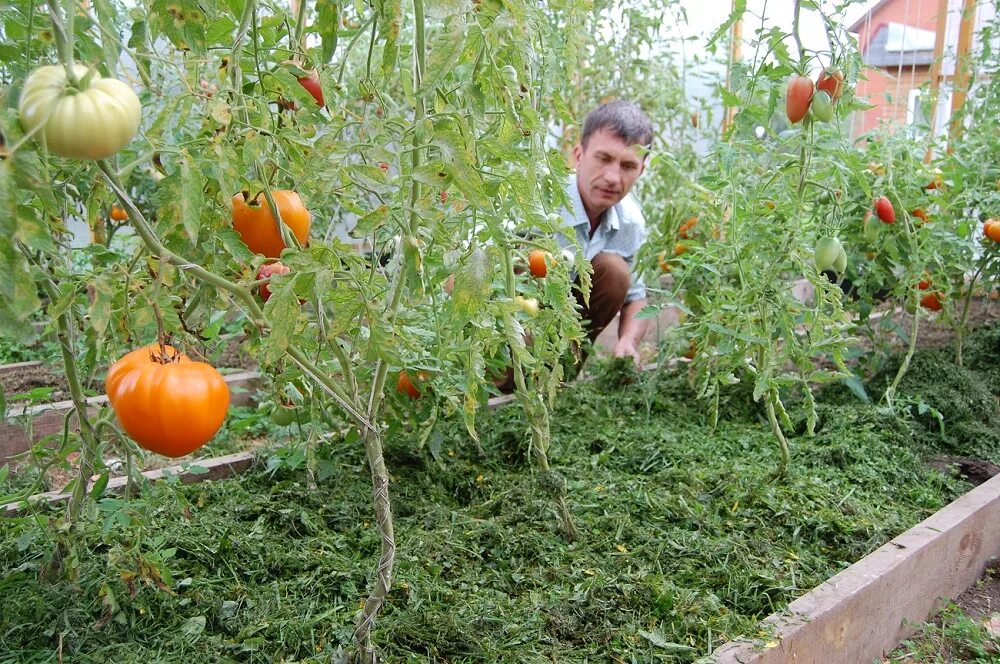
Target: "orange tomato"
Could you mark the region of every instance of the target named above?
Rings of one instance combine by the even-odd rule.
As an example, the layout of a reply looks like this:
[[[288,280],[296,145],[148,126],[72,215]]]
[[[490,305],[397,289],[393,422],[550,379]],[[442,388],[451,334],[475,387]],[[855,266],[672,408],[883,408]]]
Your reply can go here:
[[[991,240],[1000,243],[1000,221],[991,219],[984,224],[984,235]]]
[[[105,384],[108,399],[124,431],[143,448],[166,457],[179,457],[193,452],[211,439],[222,425],[230,404],[230,392],[221,374],[209,364],[192,360],[169,346],[165,346],[165,354],[161,355],[160,346],[154,343],[130,352],[115,362],[109,370]]]
[[[124,221],[128,219],[128,215],[126,211],[121,207],[117,205],[113,205],[110,214],[110,218],[115,221]]]
[[[262,193],[256,201],[248,202],[242,192],[232,197],[232,219],[234,228],[251,251],[272,258],[277,258],[286,247],[278,228],[277,223]],[[285,190],[273,190],[272,196],[282,219],[302,245],[306,244],[311,224],[311,215],[296,192]]]
[[[810,78],[802,76],[796,76],[791,79],[788,84],[786,102],[786,114],[790,122],[793,124],[800,122],[807,114],[814,91],[814,86],[813,82]]]
[[[657,254],[658,263],[662,272],[667,273],[671,272],[671,267],[667,259],[666,255],[666,251],[662,251]]]
[[[544,278],[547,274],[547,262],[548,252],[538,249],[536,249],[530,252],[528,259],[530,273],[535,277],[540,278]]]
[[[925,211],[921,208],[915,208],[911,213],[912,217],[918,218],[925,222],[927,221],[927,216]]]
[[[683,223],[679,229],[679,236],[683,239],[691,239],[695,234],[692,230],[698,223],[698,216],[692,216]]]
[[[689,251],[690,247],[683,243],[676,243],[674,249],[674,255],[679,256]]]

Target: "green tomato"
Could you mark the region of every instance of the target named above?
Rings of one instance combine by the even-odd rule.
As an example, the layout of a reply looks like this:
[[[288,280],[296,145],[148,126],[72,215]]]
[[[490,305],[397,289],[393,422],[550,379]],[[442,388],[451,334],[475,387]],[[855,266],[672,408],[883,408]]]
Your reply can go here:
[[[833,102],[830,96],[827,92],[820,90],[814,94],[810,106],[810,111],[812,115],[817,121],[826,122],[830,122],[834,116]]]
[[[116,79],[94,75],[85,83],[89,68],[74,63],[73,71],[83,87],[79,90],[72,88],[68,82],[66,70],[63,66],[50,65],[39,67],[29,75],[22,90],[18,109],[21,125],[25,132],[36,132],[35,141],[45,144],[50,152],[63,157],[97,160],[113,155],[130,142],[137,132],[141,119],[141,105],[138,97],[127,84]]]
[[[825,270],[834,265],[840,253],[843,252],[843,248],[838,238],[832,237],[823,237],[816,244],[814,257],[816,266],[819,271]]]
[[[835,272],[840,275],[845,274],[847,267],[847,253],[841,245],[838,255],[832,265]]]
[[[310,422],[310,416],[308,411],[297,407],[279,404],[271,404],[268,415],[272,422],[279,426],[289,426],[297,422],[304,424]]]

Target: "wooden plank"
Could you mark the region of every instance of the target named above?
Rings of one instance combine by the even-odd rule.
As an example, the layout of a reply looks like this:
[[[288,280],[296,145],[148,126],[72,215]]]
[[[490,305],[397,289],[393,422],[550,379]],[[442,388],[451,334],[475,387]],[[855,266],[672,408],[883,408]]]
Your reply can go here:
[[[712,657],[719,664],[828,664],[832,662],[873,662],[914,632],[918,624],[929,619],[941,609],[945,600],[957,597],[981,577],[989,561],[1000,554],[1000,475],[976,488],[790,604],[787,610],[766,618],[763,631],[774,634],[761,640],[736,640],[717,648]]]
[[[14,363],[12,364],[0,365],[0,376],[5,376],[9,374],[16,373],[25,369],[29,369],[41,366],[41,361],[28,361],[26,362]]]
[[[0,467],[8,462],[11,458],[28,450],[34,442],[63,430],[65,418],[73,410],[73,402],[69,400],[31,406],[23,404],[9,404],[8,409],[8,420],[25,417],[32,418],[32,434],[30,438],[24,428],[9,421],[0,423]],[[263,379],[263,375],[258,372],[244,371],[223,376],[230,388],[231,398],[231,406],[245,406],[254,402],[256,391]],[[88,415],[95,416],[107,401],[106,394],[87,398]],[[79,427],[75,414],[70,421],[70,427],[75,431]]]
[[[169,476],[178,476],[181,482],[186,484],[209,480],[222,479],[249,471],[254,465],[254,455],[250,452],[241,452],[211,459],[195,460],[182,465],[177,465],[141,473],[148,481],[157,481]],[[35,494],[27,501],[31,503],[47,503],[51,505],[58,505],[67,501],[72,494],[58,491]],[[118,494],[124,491],[127,481],[124,476],[110,479],[105,494]],[[19,515],[23,510],[19,502],[0,507],[0,516],[7,517]],[[198,466],[207,470],[207,472],[192,472],[184,467]]]

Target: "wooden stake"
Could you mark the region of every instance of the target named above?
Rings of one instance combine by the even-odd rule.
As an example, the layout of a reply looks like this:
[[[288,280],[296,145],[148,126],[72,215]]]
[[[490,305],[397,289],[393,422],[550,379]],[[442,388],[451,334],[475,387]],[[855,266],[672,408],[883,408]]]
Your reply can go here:
[[[946,36],[947,19],[949,0],[939,0],[938,7],[936,36],[933,60],[930,72],[930,105],[931,109],[930,120],[930,130],[928,134],[928,147],[924,159],[924,163],[930,163],[933,157],[933,142],[936,132],[937,113],[941,79],[941,67],[943,59]]]
[[[965,102],[971,78],[970,73],[970,52],[975,20],[976,0],[964,0],[960,25],[951,109],[949,153],[954,149],[951,143],[960,137],[964,128],[961,120],[956,117]]]

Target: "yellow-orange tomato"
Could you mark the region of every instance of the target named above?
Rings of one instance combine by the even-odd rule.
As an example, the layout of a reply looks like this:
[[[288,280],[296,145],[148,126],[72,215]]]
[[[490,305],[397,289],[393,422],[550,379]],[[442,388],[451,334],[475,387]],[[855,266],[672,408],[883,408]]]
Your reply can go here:
[[[179,457],[193,452],[211,439],[222,425],[228,410],[230,399],[229,389],[221,374],[209,364],[192,360],[168,345],[163,356],[157,343],[130,352],[113,364],[108,373],[105,384],[108,398],[125,432],[143,448],[166,457]]]
[[[1000,243],[1000,221],[991,219],[984,224],[984,235],[991,240]]]
[[[117,205],[113,205],[110,214],[111,219],[115,221],[124,221],[128,219],[128,215],[125,210],[121,207]]]
[[[698,347],[697,343],[695,339],[689,339],[689,346],[687,350],[683,355],[684,358],[691,360],[693,360],[697,353]]]
[[[530,273],[535,277],[540,278],[544,278],[547,274],[547,252],[537,249],[530,252],[528,259]]]
[[[277,223],[263,194],[257,197],[256,201],[248,202],[242,192],[232,197],[233,208],[232,215],[233,226],[251,251],[272,258],[277,258],[286,247],[278,228]],[[273,190],[272,196],[282,219],[302,245],[306,244],[311,223],[311,215],[296,192],[285,190]]]
[[[690,247],[683,243],[676,243],[674,249],[674,255],[679,256],[689,251]]]
[[[662,251],[657,254],[658,263],[662,272],[667,273],[671,272],[671,267],[666,256],[666,251]]]

